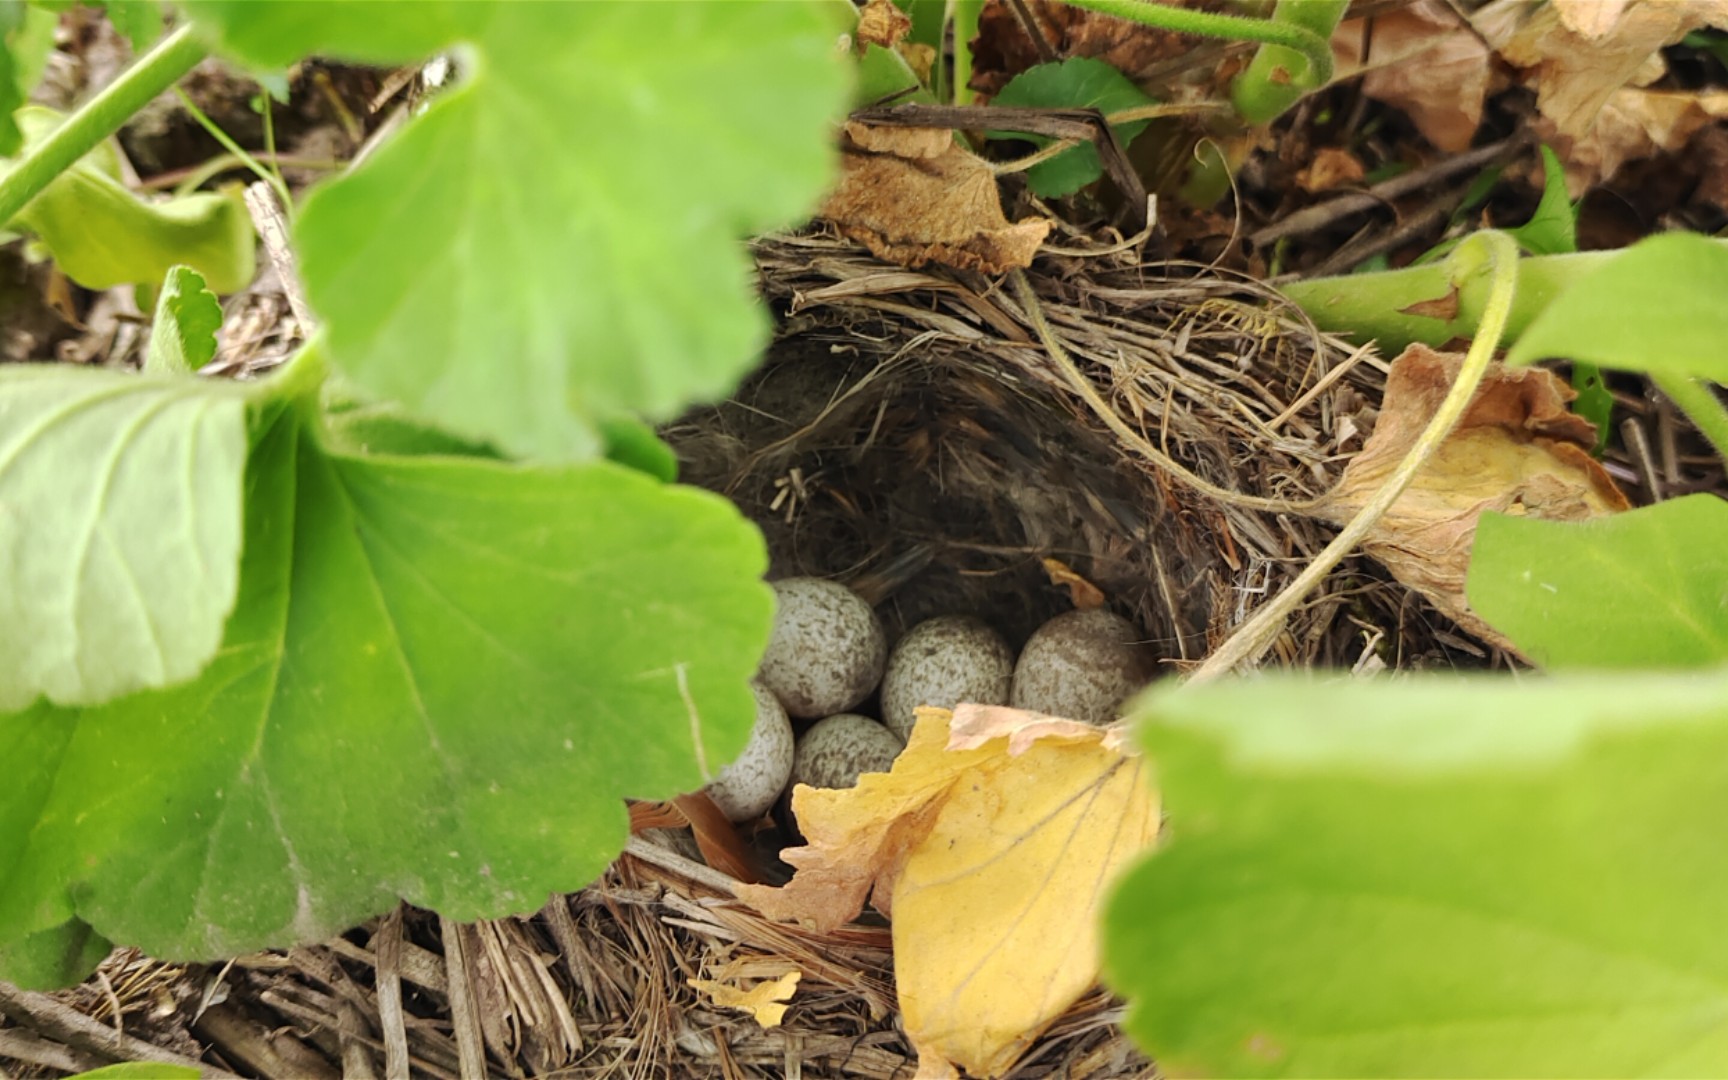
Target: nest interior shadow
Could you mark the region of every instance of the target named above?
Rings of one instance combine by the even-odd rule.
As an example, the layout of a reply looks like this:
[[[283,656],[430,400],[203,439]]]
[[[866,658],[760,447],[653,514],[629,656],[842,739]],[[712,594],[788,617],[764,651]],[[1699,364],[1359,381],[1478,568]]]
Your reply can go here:
[[[763,291],[781,323],[766,362],[727,402],[694,411],[662,432],[680,457],[684,480],[727,495],[764,530],[775,576],[809,574],[842,580],[875,604],[893,636],[935,614],[976,613],[1018,646],[1042,621],[1072,607],[1067,591],[1052,582],[1043,560],[1056,559],[1102,589],[1111,606],[1134,619],[1171,671],[1200,659],[1327,542],[1331,529],[1277,504],[1302,504],[1328,489],[1372,425],[1386,367],[1378,358],[1318,334],[1263,286],[1176,267],[1146,265],[1129,252],[1042,259],[1031,279],[1052,332],[1073,359],[1066,369],[1039,340],[1032,317],[1001,283],[958,271],[890,269],[842,240],[809,235],[764,240],[756,247]],[[1439,619],[1440,640],[1408,633],[1426,611],[1370,565],[1351,559],[1289,625],[1273,663],[1352,664],[1379,639],[1404,643],[1399,663],[1454,649]],[[1164,466],[1159,455],[1212,491],[1205,492]]]

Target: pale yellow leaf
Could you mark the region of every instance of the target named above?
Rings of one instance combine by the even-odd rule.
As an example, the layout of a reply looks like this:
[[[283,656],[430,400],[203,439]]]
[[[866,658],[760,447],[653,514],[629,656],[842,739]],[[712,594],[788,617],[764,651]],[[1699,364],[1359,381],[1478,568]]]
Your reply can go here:
[[[722,981],[698,979],[687,979],[687,984],[703,994],[716,1006],[737,1009],[750,1013],[762,1028],[771,1028],[780,1025],[788,1006],[786,1002],[792,998],[802,973],[793,969],[777,979],[761,983],[747,990]]]
[[[865,776],[857,788],[841,791],[794,790],[793,808],[810,846],[785,853],[799,872],[786,888],[744,887],[739,895],[770,915],[833,926],[857,915],[865,896],[893,920],[896,977],[905,1030],[920,1054],[921,1072],[945,1060],[976,1076],[1002,1076],[1035,1038],[1095,983],[1098,971],[1097,926],[1102,895],[1118,869],[1155,842],[1160,816],[1142,758],[1124,749],[1122,732],[1001,707],[962,705],[953,712],[922,708],[908,745],[890,773]]]

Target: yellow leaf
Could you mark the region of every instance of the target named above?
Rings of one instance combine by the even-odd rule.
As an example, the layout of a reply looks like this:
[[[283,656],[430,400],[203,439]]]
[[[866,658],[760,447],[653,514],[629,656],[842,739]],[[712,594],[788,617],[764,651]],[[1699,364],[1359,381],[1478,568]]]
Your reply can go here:
[[[788,1006],[785,1002],[792,998],[802,973],[796,970],[785,973],[776,980],[761,983],[747,991],[720,981],[689,978],[686,983],[708,997],[716,1006],[739,1009],[750,1013],[762,1028],[776,1027],[781,1023]]]
[[[770,916],[832,928],[858,915],[867,893],[875,907],[892,918],[896,977],[905,1030],[929,1070],[937,1060],[955,1062],[974,1075],[1001,1076],[1039,1034],[1095,983],[1098,969],[1097,926],[1102,895],[1118,868],[1155,842],[1160,814],[1140,757],[1122,746],[1122,732],[1006,708],[962,705],[954,711],[921,708],[910,741],[890,774],[867,774],[854,789],[829,791],[798,787],[792,805],[809,845],[783,854],[798,872],[783,889],[743,886],[739,895]]]

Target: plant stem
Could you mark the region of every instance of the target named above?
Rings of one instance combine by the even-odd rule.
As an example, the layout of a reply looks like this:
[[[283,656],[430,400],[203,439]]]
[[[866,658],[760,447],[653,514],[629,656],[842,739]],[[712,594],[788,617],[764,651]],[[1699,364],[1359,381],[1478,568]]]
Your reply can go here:
[[[1447,262],[1456,278],[1476,274],[1486,266],[1492,283],[1479,328],[1452,387],[1424,431],[1372,499],[1346,524],[1337,537],[1277,596],[1241,625],[1189,678],[1189,684],[1206,682],[1259,659],[1279,634],[1288,616],[1342,559],[1352,553],[1420,471],[1461,416],[1476,391],[1507,326],[1517,288],[1519,253],[1515,242],[1503,232],[1485,231],[1472,235],[1459,245]]]
[[[1319,75],[1312,56],[1282,45],[1262,45],[1248,68],[1232,82],[1232,100],[1243,119],[1252,124],[1269,123],[1330,78],[1330,67]],[[1271,18],[1274,24],[1299,26],[1328,43],[1349,6],[1349,0],[1279,0]],[[1332,58],[1329,44],[1325,50],[1328,66]]]
[[[1294,80],[1310,88],[1324,84],[1332,76],[1333,64],[1330,46],[1326,38],[1294,20],[1279,21],[1198,11],[1141,0],[1065,0],[1072,6],[1094,11],[1161,29],[1201,36],[1282,46],[1295,51],[1306,61],[1307,70]],[[1299,4],[1315,3],[1328,7],[1338,6],[1337,0],[1295,0]],[[1279,11],[1283,10],[1292,0],[1281,0]]]
[[[974,93],[969,86],[973,68],[971,41],[979,34],[979,26],[984,0],[955,0],[952,5],[953,23],[953,79],[951,105],[970,105],[974,99]]]
[[[253,155],[241,147],[218,125],[204,113],[182,89],[176,87],[175,91],[189,114],[202,127],[231,155],[240,161],[249,171],[274,189],[285,213],[291,217],[293,212],[292,196],[280,174],[267,168]]]
[[[15,168],[0,181],[0,223],[8,222],[40,191],[118,129],[162,91],[170,87],[204,57],[207,51],[188,24],[174,31],[60,125],[45,140],[19,160]]]
[[[1309,279],[1279,285],[1280,292],[1303,309],[1320,329],[1350,336],[1355,341],[1377,340],[1388,356],[1417,341],[1437,347],[1454,338],[1475,336],[1492,295],[1491,283],[1482,275],[1460,278],[1451,259],[1396,270]],[[1558,294],[1617,256],[1616,251],[1595,251],[1576,254],[1530,257],[1519,261],[1517,293],[1508,328],[1508,343],[1517,338]]]
[[[1728,410],[1711,384],[1685,375],[1670,373],[1651,373],[1651,379],[1657,386],[1692,422],[1711,444],[1722,459],[1728,463]]]

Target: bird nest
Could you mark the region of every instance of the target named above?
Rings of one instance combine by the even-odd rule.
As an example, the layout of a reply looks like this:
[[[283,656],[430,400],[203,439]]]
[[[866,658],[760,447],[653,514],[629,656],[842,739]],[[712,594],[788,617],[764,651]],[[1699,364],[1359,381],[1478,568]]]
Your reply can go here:
[[[943,269],[912,271],[885,266],[848,242],[820,234],[766,240],[756,247],[762,290],[781,322],[766,363],[729,401],[694,413],[665,431],[691,482],[726,494],[764,529],[776,575],[812,574],[844,581],[877,606],[892,636],[926,617],[950,613],[979,614],[1018,646],[1039,623],[1073,605],[1076,576],[1138,624],[1173,674],[1203,658],[1262,602],[1279,591],[1330,538],[1332,528],[1295,510],[1330,489],[1373,425],[1387,367],[1378,357],[1321,334],[1266,286],[1185,265],[1147,264],[1133,248],[1047,255],[1028,276],[1033,298],[983,275]],[[1274,664],[1329,666],[1475,664],[1482,653],[1370,562],[1345,562],[1290,620],[1272,655]]]
[[[976,613],[1017,643],[1084,592],[1135,620],[1173,675],[1204,657],[1324,547],[1330,528],[1290,509],[1328,490],[1373,424],[1386,365],[1319,333],[1266,287],[1193,267],[1147,263],[1132,247],[1042,254],[1024,289],[962,271],[894,269],[829,234],[765,239],[756,248],[762,291],[780,326],[765,365],[727,402],[695,411],[664,430],[689,481],[726,494],[765,531],[776,575],[815,574],[844,581],[876,605],[892,635],[937,613]],[[406,908],[323,945],[180,969],[119,953],[78,990],[0,1001],[14,1028],[0,1031],[0,1058],[36,1062],[23,1073],[54,1073],[123,1058],[189,1061],[259,1076],[456,1075],[913,1077],[916,1056],[895,1023],[890,938],[878,919],[825,934],[772,923],[732,898],[730,878],[640,835],[602,880],[531,917],[463,926]],[[1288,621],[1269,662],[1337,667],[1475,665],[1483,652],[1369,562],[1346,560]],[[1080,1001],[1031,1048],[1011,1076],[1117,1077],[1153,1074],[1116,1028],[1121,1005],[1099,990]],[[688,980],[769,977],[796,968],[803,976],[779,1027],[709,1004]]]

